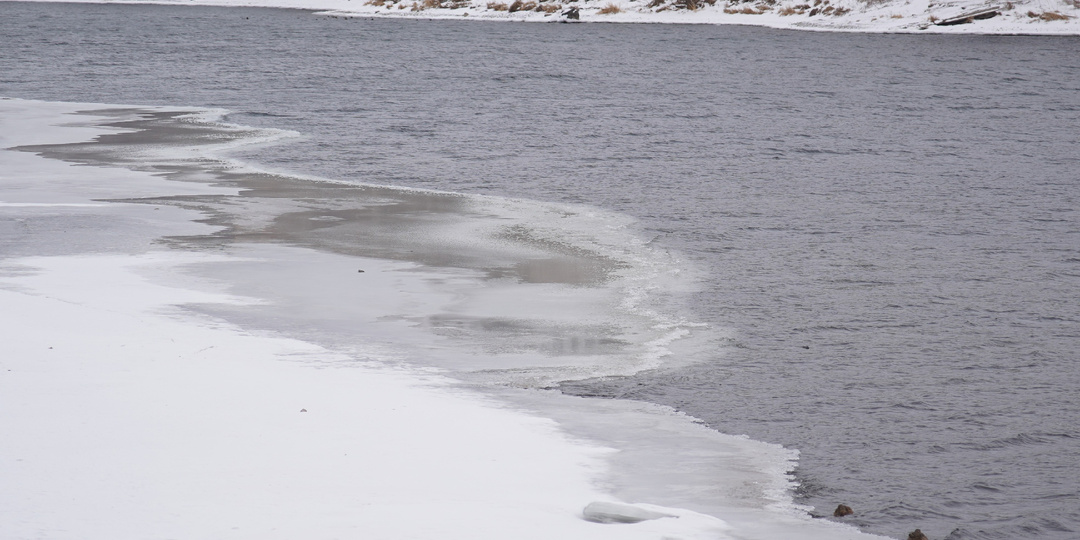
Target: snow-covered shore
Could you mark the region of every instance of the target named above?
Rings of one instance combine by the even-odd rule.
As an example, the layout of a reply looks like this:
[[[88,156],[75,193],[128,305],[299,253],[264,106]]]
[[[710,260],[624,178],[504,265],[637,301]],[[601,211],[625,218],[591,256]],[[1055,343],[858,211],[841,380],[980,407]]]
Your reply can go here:
[[[996,2],[991,0],[558,0],[151,0],[65,0],[86,3],[110,3],[272,7],[316,10],[330,16],[343,16],[555,22],[568,20],[566,13],[573,8],[580,22],[715,24],[755,25],[781,29],[881,33],[988,34],[1021,35],[1080,35],[1080,0],[1021,0]]]
[[[585,521],[581,512],[590,502],[615,500],[595,486],[610,449],[566,437],[551,420],[509,408],[456,387],[451,380],[433,373],[379,362],[377,353],[357,351],[350,355],[293,339],[256,333],[181,309],[183,305],[241,305],[261,300],[231,295],[220,283],[192,277],[186,268],[239,260],[235,254],[191,252],[164,248],[153,241],[160,234],[206,234],[214,227],[191,222],[199,214],[174,208],[100,201],[110,197],[172,193],[226,193],[231,190],[164,180],[150,174],[114,168],[81,167],[18,150],[1,150],[0,163],[0,222],[7,228],[0,251],[0,479],[0,538],[507,538],[716,538],[726,526],[717,518],[678,509],[662,510],[673,517],[625,528]],[[0,99],[0,145],[72,143],[111,132],[90,124],[105,118],[72,113],[93,106]],[[367,282],[395,279],[371,261]],[[310,257],[303,248],[286,249],[296,258]],[[389,280],[372,290],[394,291]]]
[[[208,235],[216,226],[198,220],[202,213],[170,205],[123,202],[124,198],[174,195],[229,196],[236,189],[199,182],[175,182],[138,168],[77,165],[28,152],[26,145],[76,143],[126,131],[106,125],[134,115],[200,112],[0,99],[0,294],[0,511],[0,537],[66,539],[206,538],[545,539],[819,539],[875,538],[843,525],[810,518],[792,505],[785,474],[794,453],[776,446],[720,434],[662,407],[526,391],[515,400],[484,394],[438,372],[402,363],[381,348],[332,350],[310,342],[238,326],[192,307],[267,306],[267,298],[235,294],[235,283],[253,279],[242,271],[215,278],[205,269],[245,263],[308,269],[272,287],[339,286],[319,273],[342,262],[354,277],[357,263],[365,267],[363,292],[374,311],[393,301],[425,302],[425,273],[413,263],[324,254],[300,246],[238,244],[225,249],[179,249],[158,242],[163,235]],[[588,516],[632,520],[634,516],[659,517],[636,523],[602,523]],[[707,494],[685,488],[711,479]],[[585,510],[596,502],[612,505],[591,513]],[[361,316],[351,324],[377,324]]]

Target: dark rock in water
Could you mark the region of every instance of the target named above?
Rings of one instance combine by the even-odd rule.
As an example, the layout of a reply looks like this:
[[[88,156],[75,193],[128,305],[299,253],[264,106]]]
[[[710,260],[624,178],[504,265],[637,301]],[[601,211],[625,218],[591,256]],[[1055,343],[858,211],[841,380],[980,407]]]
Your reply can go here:
[[[579,20],[580,16],[579,15],[579,9],[576,7],[571,7],[561,14],[567,17],[567,19],[574,20]]]
[[[929,540],[927,536],[919,529],[918,529],[908,534],[908,540]]]
[[[840,503],[834,512],[834,517],[842,517],[854,514],[853,509],[849,506]]]

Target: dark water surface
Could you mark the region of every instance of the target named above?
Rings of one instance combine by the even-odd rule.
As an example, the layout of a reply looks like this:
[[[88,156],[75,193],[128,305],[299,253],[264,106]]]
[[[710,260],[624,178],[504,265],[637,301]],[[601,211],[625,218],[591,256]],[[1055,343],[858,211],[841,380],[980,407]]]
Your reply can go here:
[[[1080,210],[1080,38],[1070,37],[895,36],[788,32],[754,28],[662,25],[584,25],[333,19],[287,10],[0,3],[0,96],[109,103],[225,107],[236,123],[292,129],[309,137],[251,156],[265,165],[336,179],[591,204],[637,217],[643,234],[684,257],[702,282],[688,318],[707,321],[726,340],[691,367],[630,378],[563,385],[568,392],[642,399],[675,406],[725,431],[801,449],[800,501],[826,514],[840,501],[855,507],[852,523],[896,538],[919,526],[933,538],[1080,538]]]

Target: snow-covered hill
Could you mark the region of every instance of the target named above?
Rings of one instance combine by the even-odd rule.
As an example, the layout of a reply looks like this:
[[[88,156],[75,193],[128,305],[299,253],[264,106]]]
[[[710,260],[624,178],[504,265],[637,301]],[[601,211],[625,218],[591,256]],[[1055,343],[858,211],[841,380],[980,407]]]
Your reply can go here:
[[[477,19],[552,22],[575,20],[588,22],[737,24],[824,31],[1002,34],[1080,34],[1080,0],[830,0],[150,0],[127,0],[123,3],[150,3],[198,5],[284,7],[320,10],[332,16],[360,16]],[[119,3],[106,0],[75,0],[94,3]]]

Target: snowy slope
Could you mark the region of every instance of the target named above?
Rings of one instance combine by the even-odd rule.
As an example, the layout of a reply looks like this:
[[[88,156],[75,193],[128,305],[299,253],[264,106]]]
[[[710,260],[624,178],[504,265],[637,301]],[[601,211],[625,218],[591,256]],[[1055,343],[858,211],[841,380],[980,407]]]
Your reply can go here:
[[[1080,35],[1080,0],[839,0],[163,0],[112,2],[108,0],[74,0],[89,3],[150,3],[196,5],[282,7],[318,10],[332,16],[414,17],[552,22],[569,20],[566,13],[576,7],[579,22],[669,23],[758,25],[767,27],[826,31],[940,33]],[[977,13],[987,13],[993,15],[982,19]],[[943,25],[951,20],[960,24]]]

